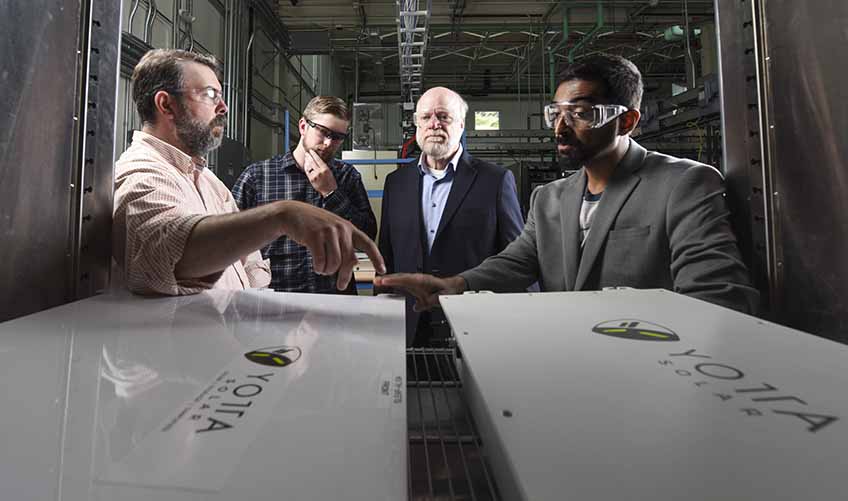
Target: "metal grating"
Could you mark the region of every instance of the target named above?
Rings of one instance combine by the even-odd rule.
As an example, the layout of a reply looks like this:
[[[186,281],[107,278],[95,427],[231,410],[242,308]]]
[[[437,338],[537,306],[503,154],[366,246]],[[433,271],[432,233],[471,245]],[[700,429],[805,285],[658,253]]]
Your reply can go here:
[[[493,479],[485,464],[481,441],[469,409],[463,398],[462,385],[457,368],[456,350],[451,348],[407,348],[407,403],[409,454],[408,460],[409,476],[409,499],[416,501],[430,500],[486,501],[499,499]]]

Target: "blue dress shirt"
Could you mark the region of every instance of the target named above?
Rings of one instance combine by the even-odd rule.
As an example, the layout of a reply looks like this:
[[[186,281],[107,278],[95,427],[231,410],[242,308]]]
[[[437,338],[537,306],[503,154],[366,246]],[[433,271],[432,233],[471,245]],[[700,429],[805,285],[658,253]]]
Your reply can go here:
[[[438,178],[431,173],[424,160],[425,154],[420,155],[418,166],[423,180],[422,186],[421,202],[423,221],[428,244],[428,252],[431,250],[452,185],[459,159],[463,151],[461,143],[446,168],[444,177]]]

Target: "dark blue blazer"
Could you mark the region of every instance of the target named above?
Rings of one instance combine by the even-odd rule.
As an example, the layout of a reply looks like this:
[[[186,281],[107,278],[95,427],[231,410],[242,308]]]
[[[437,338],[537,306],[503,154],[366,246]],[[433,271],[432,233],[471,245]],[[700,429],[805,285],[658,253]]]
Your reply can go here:
[[[510,170],[472,157],[466,152],[462,153],[431,251],[428,254],[421,209],[422,174],[416,163],[404,166],[387,176],[384,189],[379,237],[379,248],[385,259],[388,272],[421,272],[443,277],[452,276],[476,266],[488,257],[501,251],[520,234],[524,224],[518,199],[514,176]],[[419,315],[412,310],[413,299],[408,298],[406,319],[407,329],[407,341],[411,342],[417,326]]]

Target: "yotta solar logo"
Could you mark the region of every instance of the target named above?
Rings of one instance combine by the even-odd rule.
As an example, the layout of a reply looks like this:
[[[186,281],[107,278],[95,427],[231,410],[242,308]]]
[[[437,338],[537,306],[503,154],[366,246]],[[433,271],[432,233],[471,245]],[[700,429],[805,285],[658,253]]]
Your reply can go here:
[[[275,367],[284,367],[290,365],[298,360],[301,356],[301,351],[299,347],[283,346],[278,346],[254,350],[245,354],[245,356],[248,360],[261,365]]]
[[[662,326],[641,320],[629,319],[620,319],[603,322],[595,326],[592,330],[596,333],[619,338],[644,341],[680,341],[679,336],[671,330]]]

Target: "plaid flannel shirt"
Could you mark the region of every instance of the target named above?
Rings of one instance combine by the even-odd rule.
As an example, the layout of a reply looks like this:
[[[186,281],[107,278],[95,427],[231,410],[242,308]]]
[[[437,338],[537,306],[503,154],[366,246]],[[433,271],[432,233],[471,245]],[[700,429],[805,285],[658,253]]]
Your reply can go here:
[[[304,202],[330,211],[350,222],[374,240],[377,232],[376,220],[359,172],[350,165],[333,159],[328,165],[337,181],[337,190],[325,199],[313,188],[306,175],[297,165],[291,152],[249,165],[242,173],[231,190],[238,207],[243,210],[280,200],[294,200]],[[312,257],[307,248],[284,236],[261,249],[262,257],[270,260],[272,277],[271,286],[274,290],[290,292],[339,293],[335,285],[337,277],[319,275],[314,272]]]

